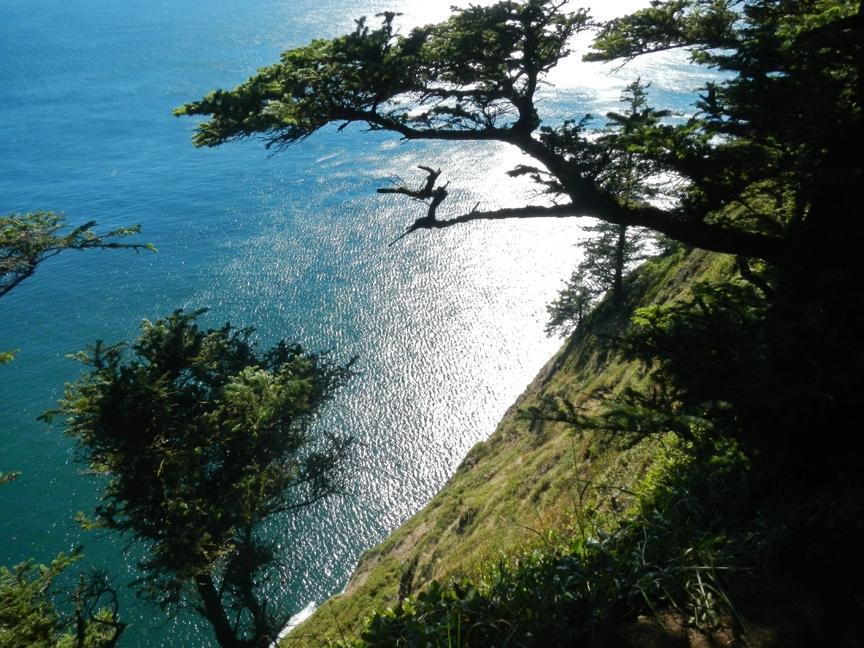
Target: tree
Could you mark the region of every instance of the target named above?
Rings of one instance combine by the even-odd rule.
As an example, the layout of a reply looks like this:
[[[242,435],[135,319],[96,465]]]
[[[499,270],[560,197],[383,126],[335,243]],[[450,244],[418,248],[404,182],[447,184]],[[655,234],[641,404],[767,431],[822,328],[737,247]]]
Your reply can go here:
[[[406,139],[502,141],[514,145],[541,163],[552,180],[546,190],[567,202],[553,206],[531,206],[429,219],[417,228],[444,227],[472,220],[577,215],[592,215],[612,223],[644,226],[690,245],[778,262],[792,246],[787,244],[822,206],[815,202],[828,189],[860,178],[860,165],[851,164],[852,142],[861,135],[861,10],[854,0],[762,0],[744,3],[731,0],[670,0],[605,24],[600,29],[587,60],[626,60],[665,49],[689,49],[693,61],[728,73],[726,80],[706,84],[697,116],[680,125],[645,125],[630,137],[630,151],[683,184],[677,202],[669,207],[622,201],[602,173],[604,159],[597,159],[581,120],[543,125],[534,98],[539,81],[567,54],[572,36],[593,26],[585,11],[566,12],[557,1],[528,0],[457,10],[446,22],[414,29],[406,36],[395,33],[392,13],[385,13],[380,28],[371,30],[362,18],[352,34],[285,51],[279,63],[266,67],[232,91],[219,90],[174,111],[179,115],[206,115],[194,139],[197,146],[210,146],[261,134],[270,146],[282,147],[306,138],[328,123],[362,122],[373,130],[391,130]]]
[[[558,296],[547,308],[550,318],[546,326],[547,334],[569,334],[580,325],[584,317],[599,298],[608,292],[612,300],[620,302],[623,297],[625,275],[648,256],[649,233],[645,229],[602,221],[585,229],[595,235],[581,243],[583,258]],[[656,111],[648,106],[646,89],[638,79],[627,86],[620,100],[628,105],[625,113],[607,112],[608,125],[603,134],[592,143],[598,157],[605,156],[602,172],[606,177],[604,183],[614,187],[619,198],[634,203],[655,199],[660,192],[659,187],[650,183],[658,174],[657,165],[651,160],[639,159],[631,148],[632,136],[645,128],[657,128],[670,111]],[[536,182],[544,182],[539,170],[533,167],[519,166],[510,175],[530,174]]]
[[[194,140],[198,146],[211,146],[261,133],[270,145],[284,146],[305,138],[329,122],[363,122],[373,129],[394,131],[407,139],[503,141],[518,147],[545,167],[553,182],[546,187],[549,193],[568,202],[551,206],[533,206],[467,214],[444,220],[433,217],[415,225],[416,229],[448,226],[469,220],[575,215],[592,215],[613,223],[649,227],[692,245],[763,258],[778,258],[781,247],[777,232],[732,226],[710,219],[717,205],[692,201],[669,209],[618,200],[614,186],[602,181],[603,159],[596,159],[582,120],[543,126],[534,100],[539,81],[568,53],[569,39],[591,25],[586,11],[564,12],[562,2],[531,0],[523,3],[504,1],[491,6],[459,10],[444,23],[414,29],[405,37],[394,32],[392,12],[384,15],[380,29],[370,29],[361,18],[353,34],[330,40],[321,40],[283,53],[280,63],[265,68],[233,91],[215,91],[202,100],[177,109],[177,114],[210,116],[199,128]],[[663,155],[664,166],[696,184],[705,179],[695,163],[708,148],[715,146],[701,119],[691,126],[643,133],[646,138],[662,139],[675,148],[675,155]],[[707,3],[678,2],[682,20]],[[600,57],[613,58],[620,54],[604,44],[613,36],[598,40]],[[690,45],[698,48],[708,34],[694,33]],[[678,164],[679,152],[687,154],[686,164]],[[657,157],[656,145],[649,153]]]
[[[769,341],[753,398],[767,404],[764,417],[741,422],[808,457],[806,440],[813,429],[846,429],[843,416],[855,421],[864,365],[862,353],[850,353],[864,327],[864,297],[860,264],[853,263],[864,234],[864,219],[855,217],[864,201],[864,175],[860,155],[864,96],[864,5],[856,0],[667,0],[601,25],[594,25],[585,10],[567,11],[560,0],[502,1],[490,6],[456,9],[448,20],[397,34],[389,12],[373,30],[362,18],[353,33],[290,50],[232,91],[217,90],[174,111],[179,115],[204,115],[193,140],[197,146],[213,146],[257,135],[279,149],[305,138],[328,124],[364,123],[369,129],[390,131],[407,140],[496,141],[513,145],[538,162],[514,171],[529,174],[553,202],[441,217],[447,186],[436,186],[440,171],[429,171],[425,186],[399,192],[429,201],[428,210],[407,231],[448,227],[477,220],[593,216],[613,225],[646,227],[684,244],[739,256],[742,275],[758,283],[768,303],[760,337]],[[563,59],[575,34],[597,28],[588,60],[625,63],[639,56],[672,49],[688,51],[692,62],[719,71],[718,79],[703,86],[692,117],[673,121],[644,103],[631,124],[619,119],[617,133],[602,140],[590,120],[577,115],[560,123],[544,122],[534,95],[545,74]],[[621,164],[651,172],[622,187],[618,181]],[[665,201],[650,200],[649,193],[661,177],[673,188]],[[851,457],[853,435],[845,434],[834,448],[837,457]]]
[[[4,296],[23,281],[33,275],[39,265],[44,261],[66,250],[109,249],[125,248],[137,250],[145,249],[155,251],[153,244],[122,243],[115,240],[139,233],[140,226],[122,227],[100,234],[94,232],[95,220],[62,232],[66,227],[65,216],[54,212],[38,211],[24,214],[14,214],[0,217],[0,297]]]
[[[624,295],[624,278],[640,261],[647,258],[647,235],[644,229],[600,222],[585,229],[595,235],[581,244],[583,259],[556,298],[547,308],[550,318],[546,326],[547,335],[559,334],[567,335],[577,328],[599,298],[608,293],[610,299],[620,302]]]
[[[37,564],[29,560],[9,568],[0,566],[0,648],[13,648],[29,646],[68,648],[109,648],[115,644],[126,627],[119,620],[117,597],[105,577],[97,572],[87,576],[81,575],[78,586],[70,593],[55,590],[54,581],[82,556],[79,551],[69,555],[61,554],[48,565]],[[4,296],[33,274],[42,262],[66,250],[130,248],[156,250],[151,244],[126,244],[114,240],[140,232],[139,226],[119,228],[99,235],[94,230],[95,222],[91,221],[63,233],[66,224],[64,216],[53,212],[38,211],[29,213],[0,216],[0,297]],[[13,472],[0,473],[0,485],[14,481],[20,474]],[[0,366],[14,360],[15,351],[2,351],[0,355]],[[55,603],[55,599],[67,598],[66,607],[73,607],[72,613]]]
[[[278,553],[261,526],[270,519],[310,505],[338,491],[352,440],[314,431],[310,428],[320,408],[351,373],[350,365],[343,366],[282,341],[264,353],[257,353],[249,339],[252,329],[200,329],[195,320],[201,312],[176,312],[163,320],[142,323],[140,336],[130,345],[105,346],[99,343],[77,356],[90,370],[78,382],[68,385],[59,409],[45,416],[65,415],[67,434],[75,439],[79,457],[108,479],[101,503],[95,511],[94,525],[127,534],[147,547],[148,554],[141,563],[140,591],[166,606],[188,599],[211,625],[220,646],[271,646],[289,616],[266,600],[266,584]]]
[[[119,621],[117,597],[104,576],[97,572],[81,577],[78,585],[67,598],[72,611],[66,611],[52,602],[53,598],[63,598],[62,591],[54,592],[54,582],[71,565],[81,557],[80,551],[69,555],[61,554],[48,565],[38,565],[28,560],[10,569],[0,566],[0,648],[113,648],[126,626]]]

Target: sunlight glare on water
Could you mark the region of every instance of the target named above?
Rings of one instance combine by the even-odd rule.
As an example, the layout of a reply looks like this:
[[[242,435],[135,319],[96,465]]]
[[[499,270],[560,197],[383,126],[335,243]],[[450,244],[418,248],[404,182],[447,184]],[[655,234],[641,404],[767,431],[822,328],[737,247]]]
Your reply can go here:
[[[274,521],[268,531],[279,538],[285,561],[278,596],[293,613],[342,589],[360,554],[419,509],[448,478],[471,446],[489,435],[504,412],[561,343],[544,335],[545,307],[578,262],[581,222],[575,219],[475,224],[416,234],[388,246],[422,211],[422,205],[374,191],[394,181],[421,182],[419,163],[441,168],[451,194],[440,216],[542,200],[505,171],[524,160],[513,148],[498,144],[408,144],[386,134],[328,128],[287,151],[271,156],[255,141],[198,151],[189,144],[194,122],[172,118],[170,109],[218,87],[230,87],[277,58],[281,49],[351,30],[355,16],[398,8],[400,29],[445,18],[450,2],[321,0],[195,1],[27,0],[0,4],[0,169],[0,213],[52,209],[64,211],[73,224],[95,218],[103,228],[140,222],[159,255],[112,252],[62,255],[0,301],[0,349],[22,349],[14,364],[0,368],[0,471],[22,470],[22,478],[3,488],[1,565],[10,565],[30,557],[43,561],[83,543],[89,563],[110,568],[118,582],[136,577],[135,552],[125,554],[121,539],[83,534],[71,519],[77,510],[92,510],[100,485],[79,473],[67,439],[34,419],[57,401],[65,381],[76,379],[78,367],[64,356],[100,339],[110,342],[131,338],[143,317],[155,319],[177,308],[209,307],[205,324],[254,325],[262,345],[286,337],[346,359],[357,355],[360,372],[323,413],[320,425],[358,439],[349,493],[295,517]],[[542,92],[541,110],[551,120],[614,109],[623,86],[638,75],[656,80],[652,91],[684,106],[699,82],[675,54],[640,62],[612,76],[608,66],[582,64],[576,55],[565,61]],[[191,614],[165,624],[161,613],[122,590],[123,615],[131,624],[124,645],[202,646],[209,636]],[[595,3],[598,14],[633,8],[636,2]]]

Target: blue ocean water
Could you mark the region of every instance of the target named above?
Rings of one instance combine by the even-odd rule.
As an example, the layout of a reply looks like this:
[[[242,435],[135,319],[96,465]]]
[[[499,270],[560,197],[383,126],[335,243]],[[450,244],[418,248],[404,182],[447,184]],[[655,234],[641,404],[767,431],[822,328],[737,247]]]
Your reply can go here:
[[[206,322],[255,326],[262,344],[286,337],[344,358],[358,355],[361,372],[323,414],[321,424],[359,439],[351,492],[302,515],[274,523],[285,553],[279,598],[293,611],[341,590],[361,553],[429,501],[473,444],[489,435],[500,417],[560,343],[544,336],[545,307],[578,260],[579,220],[482,224],[415,234],[392,248],[387,246],[417,215],[417,206],[373,192],[396,177],[414,178],[417,163],[442,167],[453,191],[448,210],[521,204],[530,199],[527,188],[504,175],[521,158],[505,146],[406,144],[387,134],[327,129],[288,151],[272,156],[256,141],[199,151],[189,144],[194,122],[171,117],[171,108],[218,87],[231,87],[290,46],[351,29],[353,17],[398,8],[405,26],[442,18],[451,2],[311,0],[208,1],[24,0],[0,3],[0,214],[46,209],[64,211],[71,224],[96,219],[101,230],[139,222],[159,254],[114,251],[64,254],[43,265],[36,275],[0,301],[0,349],[21,349],[15,363],[0,368],[0,471],[21,470],[23,476],[0,492],[0,564],[9,565],[31,557],[43,561],[83,544],[89,563],[109,569],[121,583],[135,577],[135,552],[126,552],[121,538],[81,533],[71,519],[77,510],[92,510],[100,484],[81,472],[62,433],[36,421],[80,370],[64,356],[100,339],[111,342],[133,337],[142,318],[155,319],[177,308],[209,307]],[[656,81],[652,91],[684,111],[699,80],[678,58],[655,58],[612,76],[603,68],[566,62],[544,90],[542,109],[550,119],[614,109],[623,83],[639,75]],[[196,619],[187,614],[167,623],[159,611],[122,589],[123,616],[131,624],[123,645],[205,645]],[[597,3],[599,11],[631,8],[635,2]]]

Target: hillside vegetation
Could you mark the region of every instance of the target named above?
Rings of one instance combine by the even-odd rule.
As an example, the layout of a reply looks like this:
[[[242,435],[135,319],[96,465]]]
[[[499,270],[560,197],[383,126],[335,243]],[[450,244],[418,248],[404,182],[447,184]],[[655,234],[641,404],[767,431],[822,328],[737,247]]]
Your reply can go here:
[[[733,256],[734,262],[696,255],[659,259],[634,276],[625,297],[599,306],[488,442],[473,450],[444,492],[386,543],[366,555],[344,596],[327,605],[295,635],[300,642],[340,641],[350,645],[467,646],[645,645],[655,629],[663,642],[702,640],[722,645],[864,645],[861,548],[864,544],[864,474],[858,429],[864,360],[859,341],[864,325],[864,279],[857,259],[864,220],[854,217],[864,203],[860,143],[864,138],[864,5],[858,0],[665,0],[597,25],[585,10],[551,0],[504,1],[454,10],[446,21],[400,33],[393,13],[380,14],[377,27],[360,18],[351,33],[288,50],[233,90],[216,90],[175,110],[177,115],[203,116],[192,141],[202,147],[258,136],[277,149],[302,141],[326,126],[356,123],[409,140],[504,142],[533,159],[507,172],[528,178],[550,202],[460,213],[450,206],[445,171],[425,165],[426,182],[378,190],[425,203],[402,236],[476,221],[590,215],[618,229],[617,268],[626,256],[626,227],[644,227],[681,245]],[[538,90],[583,32],[593,39],[583,62],[625,63],[653,53],[679,49],[711,75],[682,115],[674,104],[654,105],[641,78],[626,88],[623,112],[608,113],[604,125],[574,109],[550,116]]]
[[[732,262],[729,257],[698,251],[678,252],[649,261],[629,279],[626,303],[620,305],[602,304],[554,356],[514,404],[489,439],[474,446],[452,478],[424,509],[400,526],[385,541],[364,554],[344,593],[325,602],[308,621],[291,633],[283,645],[320,644],[356,636],[371,613],[385,610],[407,596],[415,596],[435,581],[445,582],[480,575],[501,557],[514,557],[537,548],[552,550],[598,524],[614,526],[616,520],[632,512],[631,499],[641,480],[664,453],[664,445],[658,438],[614,438],[599,432],[576,434],[568,423],[534,419],[526,413],[553,397],[591,408],[596,391],[616,392],[644,381],[644,370],[637,362],[623,360],[610,349],[610,340],[621,335],[636,307],[686,298],[693,283],[731,275]]]

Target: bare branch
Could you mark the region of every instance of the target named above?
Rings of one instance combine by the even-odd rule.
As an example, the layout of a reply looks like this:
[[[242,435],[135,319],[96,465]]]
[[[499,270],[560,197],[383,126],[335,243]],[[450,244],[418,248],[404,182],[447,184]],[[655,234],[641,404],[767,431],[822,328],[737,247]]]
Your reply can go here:
[[[401,235],[390,244],[391,246],[408,235],[420,229],[441,229],[455,225],[481,220],[494,220],[540,218],[562,218],[582,216],[586,216],[590,214],[579,214],[575,206],[570,204],[547,206],[530,205],[516,208],[506,208],[489,211],[478,211],[479,202],[471,211],[465,214],[443,220],[437,219],[432,204],[426,216],[419,218]]]
[[[418,200],[425,200],[432,197],[434,185],[441,173],[441,169],[435,170],[428,166],[418,165],[419,169],[426,171],[428,175],[424,184],[419,190],[413,190],[403,186],[387,188],[378,188],[376,193],[387,194],[402,194]]]
[[[419,218],[411,225],[407,228],[405,232],[390,243],[388,247],[394,244],[409,234],[419,229],[425,229],[439,227],[438,223],[443,222],[437,220],[437,209],[443,201],[447,198],[448,194],[446,188],[446,185],[431,190],[431,202],[429,202],[426,216]]]
[[[420,229],[439,229],[476,220],[499,220],[517,218],[570,217],[577,215],[575,206],[571,204],[548,206],[528,206],[516,208],[508,208],[490,211],[479,211],[479,202],[466,214],[444,220],[437,219],[437,210],[447,197],[446,185],[434,187],[441,173],[440,169],[436,170],[419,164],[420,169],[426,171],[427,177],[422,187],[416,191],[406,187],[378,188],[378,193],[406,195],[416,200],[427,201],[427,213],[413,222],[402,234],[389,244],[391,246],[412,233]]]
[[[540,218],[559,218],[585,216],[590,214],[579,214],[576,207],[571,204],[547,206],[530,205],[516,208],[506,208],[489,211],[478,211],[479,202],[472,211],[456,217],[442,220],[423,218],[419,219],[408,229],[412,231],[419,229],[439,229],[479,220],[494,220]]]

